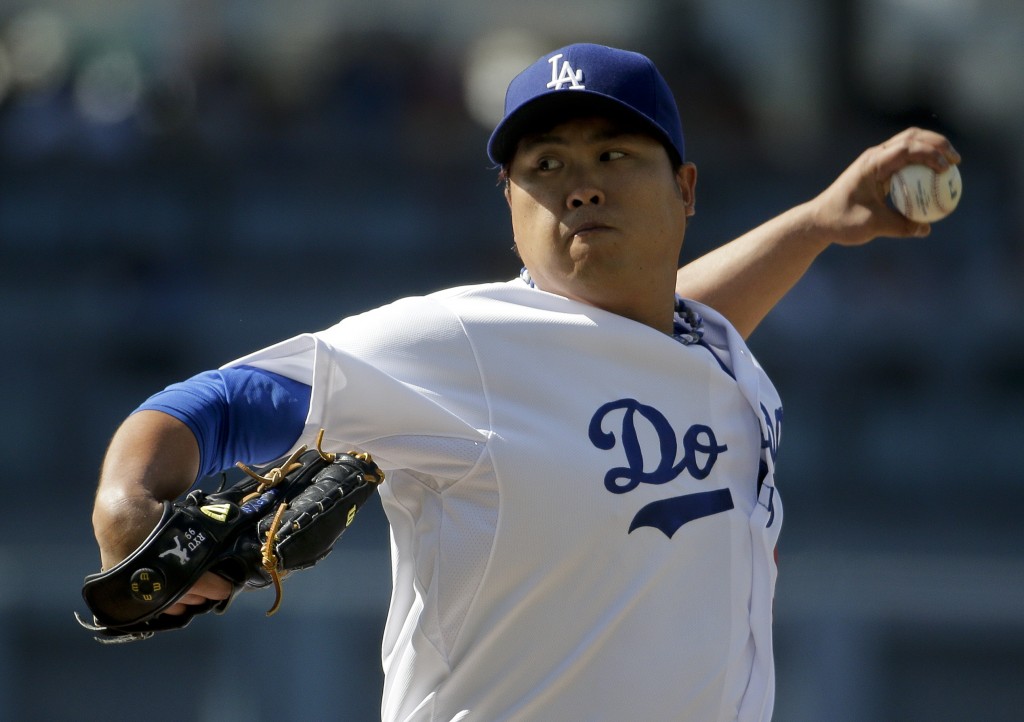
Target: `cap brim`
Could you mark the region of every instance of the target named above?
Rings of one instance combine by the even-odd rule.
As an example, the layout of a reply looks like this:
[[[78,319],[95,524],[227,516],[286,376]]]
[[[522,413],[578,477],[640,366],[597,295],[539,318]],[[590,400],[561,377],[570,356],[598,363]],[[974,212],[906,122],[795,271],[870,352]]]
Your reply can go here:
[[[508,164],[513,158],[519,142],[525,136],[544,131],[574,118],[593,116],[605,116],[612,117],[627,123],[634,123],[664,144],[672,156],[676,155],[672,142],[655,122],[619,100],[603,94],[586,90],[562,90],[548,93],[533,98],[512,111],[497,125],[490,138],[487,149],[490,160],[499,165]]]

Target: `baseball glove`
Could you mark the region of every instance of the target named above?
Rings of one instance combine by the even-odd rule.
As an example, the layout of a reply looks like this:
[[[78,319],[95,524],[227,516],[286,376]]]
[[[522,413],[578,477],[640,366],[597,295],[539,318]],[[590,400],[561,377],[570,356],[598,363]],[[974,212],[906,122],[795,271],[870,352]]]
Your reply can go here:
[[[281,601],[281,581],[289,572],[311,567],[328,555],[361,506],[367,502],[384,476],[368,454],[322,452],[322,430],[315,450],[298,449],[284,463],[260,473],[238,463],[247,476],[232,487],[208,494],[196,489],[175,502],[165,502],[162,518],[146,540],[129,556],[111,569],[87,576],[81,592],[94,617],[91,625],[76,614],[81,625],[99,634],[95,638],[104,643],[133,641],[152,637],[156,632],[184,628],[194,616],[213,610],[223,614],[239,590],[275,586],[276,598],[267,615],[276,613]],[[161,614],[178,600],[209,570],[232,582],[233,591],[229,599],[190,607],[184,615]]]

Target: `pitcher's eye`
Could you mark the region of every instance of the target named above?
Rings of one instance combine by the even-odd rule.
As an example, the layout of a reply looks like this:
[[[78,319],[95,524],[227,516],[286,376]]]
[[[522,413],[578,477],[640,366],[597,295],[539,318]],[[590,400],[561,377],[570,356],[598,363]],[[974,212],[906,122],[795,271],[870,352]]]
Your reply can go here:
[[[601,161],[609,161],[619,159],[625,157],[626,153],[622,151],[607,151],[602,153],[600,157]]]
[[[547,171],[554,170],[562,167],[562,163],[554,158],[545,157],[540,159],[537,164],[538,170]]]

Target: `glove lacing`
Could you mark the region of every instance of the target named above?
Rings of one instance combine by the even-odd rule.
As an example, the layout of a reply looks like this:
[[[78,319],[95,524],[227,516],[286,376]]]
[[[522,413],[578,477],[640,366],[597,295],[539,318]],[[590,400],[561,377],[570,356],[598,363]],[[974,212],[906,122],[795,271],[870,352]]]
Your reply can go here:
[[[265,615],[269,617],[276,613],[280,607],[283,596],[279,560],[275,551],[277,535],[280,529],[282,516],[288,507],[288,503],[282,501],[276,508],[272,522],[261,548],[263,567],[271,578],[275,589],[275,601]],[[242,462],[237,462],[236,466],[252,478],[258,480],[260,484],[255,491],[243,498],[243,504],[259,496],[278,485],[288,474],[303,466],[297,460],[307,449],[307,445],[302,445],[280,466],[272,469],[265,475],[258,474]],[[322,442],[325,430],[320,428],[316,442],[316,450],[323,460],[331,464],[337,457],[336,453],[322,451]],[[370,458],[364,454],[353,454],[360,458]]]
[[[272,580],[275,590],[275,600],[271,608],[266,612],[266,616],[271,616],[279,609],[283,595],[280,574],[278,570],[279,561],[275,552],[275,543],[284,511],[288,508],[288,503],[282,501],[276,508],[271,525],[261,549],[263,566]],[[260,496],[268,490],[277,486],[289,474],[303,465],[296,460],[308,448],[304,445],[296,449],[293,453],[281,466],[271,469],[265,476],[254,471],[242,462],[237,462],[236,466],[248,475],[260,482],[256,490],[242,499],[243,504]]]

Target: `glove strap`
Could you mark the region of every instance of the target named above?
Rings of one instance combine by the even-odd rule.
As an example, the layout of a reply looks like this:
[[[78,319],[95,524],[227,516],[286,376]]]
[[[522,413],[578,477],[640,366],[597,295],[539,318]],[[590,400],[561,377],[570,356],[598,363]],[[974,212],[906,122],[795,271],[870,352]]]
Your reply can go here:
[[[115,627],[120,631],[131,631],[133,626],[142,623],[142,630],[178,628],[187,624],[191,617],[218,605],[226,607],[226,602],[213,602],[196,608],[194,614],[157,616],[183,597],[208,567],[207,560],[235,530],[244,516],[237,505],[229,502],[203,504],[202,492],[194,492],[198,504],[193,507],[184,507],[165,502],[161,520],[145,541],[131,555],[109,570],[87,576],[83,588],[83,596],[91,610],[105,610],[95,618],[96,625]]]

